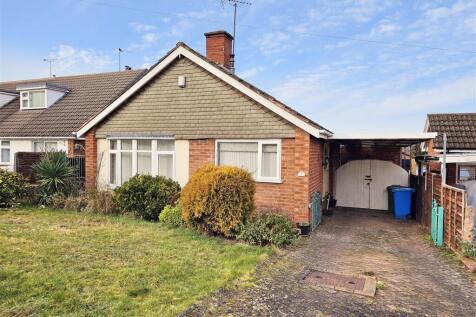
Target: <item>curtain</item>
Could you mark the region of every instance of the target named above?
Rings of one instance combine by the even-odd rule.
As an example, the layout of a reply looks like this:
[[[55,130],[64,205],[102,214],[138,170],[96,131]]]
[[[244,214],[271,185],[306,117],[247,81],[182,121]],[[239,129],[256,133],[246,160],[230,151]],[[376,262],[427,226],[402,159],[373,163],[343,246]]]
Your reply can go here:
[[[152,171],[151,169],[152,167],[152,153],[150,152],[137,152],[137,173],[140,174],[146,174],[150,175]]]
[[[173,155],[171,154],[159,154],[158,157],[158,174],[159,176],[163,176],[169,178],[173,178]]]
[[[121,156],[121,183],[123,183],[130,179],[132,176],[132,152],[123,152],[122,151]]]
[[[46,106],[45,103],[45,92],[43,91],[33,91],[29,93],[29,107],[32,108],[42,108]]]
[[[251,173],[255,178],[257,175],[258,147],[258,143],[230,142],[220,142],[218,145],[219,150],[218,165],[228,165],[238,167],[245,169]]]
[[[110,156],[110,184],[116,184],[116,153],[111,153]]]
[[[263,177],[277,177],[277,145],[275,144],[263,144],[262,153],[262,161],[261,172]]]
[[[2,149],[1,152],[1,159],[0,161],[3,162],[10,162],[10,149]]]

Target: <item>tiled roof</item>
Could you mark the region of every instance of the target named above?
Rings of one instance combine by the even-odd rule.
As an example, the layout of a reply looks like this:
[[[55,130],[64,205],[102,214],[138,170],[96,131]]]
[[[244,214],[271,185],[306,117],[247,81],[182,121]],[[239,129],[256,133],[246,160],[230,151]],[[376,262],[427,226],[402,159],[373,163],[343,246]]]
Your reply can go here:
[[[455,149],[476,150],[476,113],[448,113],[444,114],[428,114],[428,132],[438,132],[438,135],[434,142],[434,147],[441,149],[443,148],[443,133],[446,133],[447,137],[447,149]]]
[[[69,92],[54,104],[46,109],[30,110],[20,110],[19,97],[0,108],[0,137],[72,137],[72,133],[78,131],[81,126],[101,111],[133,84],[144,74],[145,70],[132,70],[126,71],[94,74],[27,80],[0,83],[0,91],[16,91],[17,85],[30,83],[43,82],[53,85],[67,88]]]

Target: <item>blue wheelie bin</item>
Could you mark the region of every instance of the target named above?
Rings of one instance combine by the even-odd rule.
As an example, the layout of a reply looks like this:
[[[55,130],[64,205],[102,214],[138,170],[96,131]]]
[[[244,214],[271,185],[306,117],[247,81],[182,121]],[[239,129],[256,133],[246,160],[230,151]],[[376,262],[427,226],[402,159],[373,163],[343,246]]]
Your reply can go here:
[[[409,214],[410,216],[411,210],[411,198],[414,191],[415,193],[415,189],[406,187],[392,187],[391,190],[393,197],[393,207],[394,217],[397,219],[406,219]]]

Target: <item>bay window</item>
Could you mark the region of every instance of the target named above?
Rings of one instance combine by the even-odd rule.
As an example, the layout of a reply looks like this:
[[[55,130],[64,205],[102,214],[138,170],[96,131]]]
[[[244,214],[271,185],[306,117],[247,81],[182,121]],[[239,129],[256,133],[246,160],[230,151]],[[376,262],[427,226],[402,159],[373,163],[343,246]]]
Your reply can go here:
[[[239,167],[244,169],[251,173],[255,180],[261,182],[280,182],[280,162],[281,144],[280,140],[260,140],[256,141],[238,140],[225,140],[216,142],[216,165],[226,165]]]
[[[0,141],[0,165],[1,163],[5,164],[10,163],[11,150],[10,147],[10,141]]]
[[[174,140],[166,139],[159,139],[155,140],[149,139],[111,139],[109,142],[109,159],[110,163],[109,176],[109,183],[114,186],[123,184],[133,176],[137,174],[144,174],[156,176],[156,175],[163,176],[173,179],[175,178],[175,149]]]

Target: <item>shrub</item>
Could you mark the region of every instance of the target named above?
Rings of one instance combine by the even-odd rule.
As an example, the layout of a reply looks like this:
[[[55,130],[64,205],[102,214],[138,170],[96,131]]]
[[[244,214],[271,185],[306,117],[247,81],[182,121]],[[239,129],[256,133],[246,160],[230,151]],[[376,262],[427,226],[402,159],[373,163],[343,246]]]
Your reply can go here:
[[[461,254],[466,257],[474,259],[476,259],[476,247],[473,243],[465,241],[461,241],[460,240],[459,245],[461,249]]]
[[[66,196],[72,194],[77,189],[76,182],[74,179],[74,169],[70,164],[65,152],[48,152],[43,155],[39,162],[33,165],[32,169],[36,179],[39,183],[42,192],[41,202],[45,204],[50,204],[50,199],[54,194],[59,193],[63,194]]]
[[[25,193],[26,188],[24,178],[20,174],[0,168],[0,208],[6,207],[10,207],[14,206],[17,202]]]
[[[179,205],[174,207],[170,205],[166,205],[162,211],[159,216],[159,221],[171,226],[176,227],[183,226],[184,222],[182,218],[182,211]]]
[[[88,192],[86,198],[87,196],[87,204],[84,209],[85,211],[95,213],[107,215],[116,215],[120,213],[119,207],[114,200],[113,192],[109,191],[98,191],[94,190]]]
[[[206,165],[196,171],[182,191],[180,202],[183,218],[188,225],[196,228],[202,232],[220,234],[228,237],[232,236],[238,227],[255,209],[254,201],[255,187],[255,183],[250,174],[246,171],[237,167]]]
[[[64,203],[64,209],[69,210],[80,212],[84,211],[89,203],[90,200],[88,195],[85,193],[80,193],[79,195],[75,196],[71,196],[67,197]]]
[[[63,193],[55,193],[48,198],[48,205],[53,209],[62,209],[65,207],[66,197]]]
[[[245,241],[253,245],[265,245],[270,244],[281,247],[293,244],[298,237],[298,234],[292,222],[286,216],[275,214],[260,214],[248,220],[245,224],[241,225],[239,232],[237,235],[237,239]]]
[[[123,184],[122,186],[115,189],[114,194],[114,198],[119,207],[123,211],[132,212],[135,216],[146,220],[157,221],[160,213],[166,205],[172,202],[180,191],[180,185],[176,182],[168,178],[160,176],[140,175],[136,175]]]

